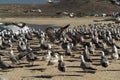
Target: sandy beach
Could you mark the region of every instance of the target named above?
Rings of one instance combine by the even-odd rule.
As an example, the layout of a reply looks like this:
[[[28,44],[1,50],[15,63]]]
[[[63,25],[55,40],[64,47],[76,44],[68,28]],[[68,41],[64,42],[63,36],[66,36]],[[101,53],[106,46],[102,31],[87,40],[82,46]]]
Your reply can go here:
[[[7,79],[5,80],[119,80],[120,78],[119,73],[120,75],[120,60],[117,61],[113,63],[107,68],[106,69],[100,66],[99,65],[99,60],[97,56],[93,56],[92,58],[96,60],[96,61],[91,64],[95,64],[95,66],[97,69],[96,73],[87,73],[83,72],[83,70],[79,67],[80,65],[80,61],[79,57],[80,53],[77,53],[76,58],[67,57],[64,59],[66,64],[67,68],[66,72],[62,72],[58,71],[57,66],[57,64],[51,66],[47,66],[47,62],[41,60],[42,57],[39,55],[43,52],[41,51],[36,51],[38,52],[38,56],[39,60],[34,63],[34,66],[29,66],[28,62],[26,61],[24,61],[24,63],[16,68],[11,70],[12,71],[6,72],[0,71],[0,77],[3,77]],[[69,24],[70,24],[71,27],[86,24],[92,24],[97,23],[93,21],[96,20],[102,20],[106,18],[84,17],[82,18],[2,18],[1,17],[0,22],[24,22],[30,24],[45,25],[62,26]],[[33,41],[30,41],[31,46],[34,47],[39,47],[38,40],[34,39]],[[0,50],[0,52],[8,53],[6,52],[10,49],[8,49],[4,52],[3,50]],[[58,47],[58,50],[62,50],[57,46],[54,46],[55,48]],[[108,23],[112,21],[107,21],[109,22],[101,22],[104,23]],[[13,51],[17,54],[18,54],[17,51]],[[16,44],[14,44],[14,45],[16,49]],[[10,63],[10,62],[6,60],[6,61]],[[99,21],[98,23],[100,23]],[[74,53],[76,53],[75,51]],[[97,54],[97,51],[96,52]]]
[[[23,22],[31,24],[45,25],[49,24],[47,25],[54,25],[63,26],[67,24],[71,24],[71,26],[75,26],[79,25],[90,24],[96,23],[95,21],[94,23],[94,20],[103,20],[106,18],[100,17],[95,18],[97,17],[88,17],[74,18],[64,17],[66,18],[62,17],[64,18],[44,18],[40,17],[32,18],[28,17],[30,18],[0,18],[0,22]],[[112,21],[108,21],[106,22],[102,22],[103,23],[108,23]],[[98,23],[100,23],[100,22],[96,22]]]

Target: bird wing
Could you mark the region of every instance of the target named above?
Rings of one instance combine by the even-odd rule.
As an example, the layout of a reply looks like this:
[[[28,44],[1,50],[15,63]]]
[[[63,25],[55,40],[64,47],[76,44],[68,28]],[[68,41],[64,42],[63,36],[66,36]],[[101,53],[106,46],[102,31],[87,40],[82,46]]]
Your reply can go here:
[[[25,56],[29,54],[29,52],[25,51],[26,52],[21,53],[17,55],[16,54],[16,59],[19,60]]]
[[[70,25],[70,24],[67,25],[61,28],[57,31],[57,36],[55,36],[59,39],[64,30],[68,28]]]
[[[54,29],[51,27],[50,27],[45,30],[47,35],[52,43],[53,41],[54,43],[55,37]]]

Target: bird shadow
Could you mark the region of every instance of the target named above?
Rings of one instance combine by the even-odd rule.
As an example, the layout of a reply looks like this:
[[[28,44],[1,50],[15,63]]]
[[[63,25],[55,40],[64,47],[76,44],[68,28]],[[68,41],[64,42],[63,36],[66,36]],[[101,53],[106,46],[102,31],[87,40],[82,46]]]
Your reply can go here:
[[[91,56],[92,56],[96,57],[101,55],[97,54],[91,54]]]
[[[93,65],[98,66],[102,65],[99,63],[93,63]]]
[[[7,69],[3,70],[0,70],[0,72],[9,72],[13,70],[14,69]]]
[[[82,76],[82,75],[73,74],[75,75],[71,74],[60,74],[55,76],[74,76],[76,77],[79,76],[77,77]]]
[[[100,61],[100,59],[94,58],[95,59],[91,59],[94,61]]]
[[[70,62],[75,62],[79,60],[77,60],[64,60]]]
[[[15,66],[15,68],[23,68],[25,66],[20,66],[22,65],[18,66]]]
[[[45,78],[43,79],[47,78],[45,79],[50,79],[55,76],[47,75],[42,75],[40,76],[30,76],[28,77],[37,78]]]
[[[43,53],[39,52],[32,52],[36,55],[39,56],[43,56]]]
[[[39,71],[43,72],[47,69],[45,68],[35,68],[31,69],[28,69],[34,71]]]
[[[87,70],[85,71],[76,71],[74,72],[81,73],[86,73],[95,74],[97,72],[93,70]]]
[[[40,47],[30,47],[34,50],[32,51],[39,51],[40,49]]]
[[[35,64],[37,65],[25,65],[25,67],[35,67],[40,65]]]
[[[117,70],[111,69],[108,69],[104,70],[99,70],[102,71],[107,71],[105,72],[114,71],[115,72],[116,71],[120,71],[120,70],[115,69]]]
[[[80,66],[67,66],[67,68],[80,68]]]

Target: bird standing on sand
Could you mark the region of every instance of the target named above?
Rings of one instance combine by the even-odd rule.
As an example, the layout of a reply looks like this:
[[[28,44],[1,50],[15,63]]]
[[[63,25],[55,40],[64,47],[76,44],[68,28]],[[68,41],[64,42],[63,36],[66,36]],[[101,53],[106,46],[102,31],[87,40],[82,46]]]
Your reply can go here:
[[[65,72],[66,71],[66,67],[64,61],[63,62],[63,57],[64,56],[60,55],[60,58],[58,62],[58,70],[62,72]]]
[[[53,51],[51,54],[50,58],[48,62],[48,65],[52,65],[58,62],[58,53],[57,53]]]
[[[87,71],[85,70],[98,70],[95,68],[91,65],[86,63],[84,59],[83,55],[81,55],[81,62],[80,66],[83,70]]]
[[[85,49],[83,53],[84,58],[86,62],[92,62],[92,59],[90,58],[90,54],[88,50],[88,48],[89,47],[85,46]]]
[[[103,68],[104,66],[105,68],[109,66],[110,63],[109,62],[105,55],[105,54],[102,50],[101,54],[102,52],[101,57],[101,61],[100,62]]]
[[[119,56],[117,48],[115,45],[113,45],[112,50],[112,54],[111,55],[112,59],[117,60],[118,60]]]
[[[15,68],[13,67],[7,63],[2,61],[2,56],[0,56],[0,68],[3,69],[8,69]]]
[[[19,64],[19,62],[14,54],[13,50],[11,50],[7,53],[9,54],[9,58],[13,65],[14,64]]]
[[[32,63],[33,66],[34,62],[35,61],[38,59],[36,55],[32,53],[30,53],[26,55],[26,60],[30,63],[28,64]]]

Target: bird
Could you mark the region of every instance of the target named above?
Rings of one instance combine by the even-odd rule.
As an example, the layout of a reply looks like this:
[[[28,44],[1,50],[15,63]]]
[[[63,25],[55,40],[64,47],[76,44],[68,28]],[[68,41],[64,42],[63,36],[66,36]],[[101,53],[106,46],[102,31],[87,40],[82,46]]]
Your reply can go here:
[[[18,44],[17,49],[20,53],[21,52],[25,51],[27,47],[26,46],[25,42],[23,41],[19,41]]]
[[[14,33],[11,37],[11,41],[13,42],[17,42],[18,40],[18,38]]]
[[[52,52],[50,58],[47,65],[53,65],[58,62],[59,57],[58,56],[59,54],[53,51]]]
[[[88,70],[98,70],[95,68],[91,65],[86,63],[84,59],[83,55],[81,55],[81,62],[80,67],[86,72]]]
[[[29,44],[25,46],[27,47],[26,50],[24,52],[20,52],[19,54],[15,56],[17,60],[20,60],[28,54],[32,52],[33,52],[33,51]]]
[[[17,61],[16,55],[15,57],[13,50],[11,50],[7,53],[9,54],[9,58],[13,65],[14,64],[19,64],[20,63],[18,59]]]
[[[46,44],[45,42],[45,38],[42,38],[40,41],[40,49],[45,50],[51,49],[51,44]]]
[[[47,50],[47,54],[42,57],[42,61],[49,61],[50,60],[52,51],[51,50]]]
[[[32,40],[32,36],[29,31],[25,33],[25,38],[29,40]]]
[[[94,46],[92,42],[90,42],[89,45],[88,49],[91,54],[94,54],[95,51]]]
[[[30,64],[31,62],[33,66],[34,62],[34,61],[38,60],[37,56],[31,52],[32,53],[30,53],[26,55],[26,59],[29,63]]]
[[[12,49],[7,53],[11,56],[14,56],[14,53]]]
[[[107,58],[106,57],[104,52],[102,50],[101,55],[101,61],[100,62],[102,67],[107,68],[110,64]]]
[[[0,56],[0,68],[4,70],[6,69],[10,69],[14,68],[14,67],[7,63],[3,61],[2,60],[2,56]]]
[[[63,62],[63,57],[64,56],[60,55],[60,59],[58,61],[58,70],[62,72],[65,72],[66,71],[66,67],[64,61]]]
[[[88,50],[88,47],[86,45],[83,53],[84,58],[86,62],[92,62],[92,58],[91,60],[89,52]]]
[[[111,58],[114,60],[118,60],[119,56],[117,48],[114,44],[112,48]]]

